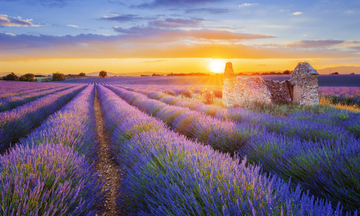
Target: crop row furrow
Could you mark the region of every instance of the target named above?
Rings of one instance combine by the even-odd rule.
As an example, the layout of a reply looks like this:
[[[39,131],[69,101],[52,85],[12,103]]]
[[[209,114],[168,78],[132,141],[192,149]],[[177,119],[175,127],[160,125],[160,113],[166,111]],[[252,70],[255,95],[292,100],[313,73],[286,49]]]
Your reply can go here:
[[[23,95],[18,96],[14,96],[1,99],[0,100],[0,112],[7,111],[27,103],[35,100],[42,97],[46,96],[55,92],[61,91],[69,88],[73,86],[61,86],[63,87],[54,88],[48,89],[50,90],[39,91]]]
[[[9,146],[11,142],[16,142],[19,138],[23,137],[30,132],[33,128],[37,126],[47,117],[59,109],[72,99],[75,95],[85,88],[84,84],[59,92],[57,92],[28,103],[24,105],[11,110],[0,113],[0,153],[4,152]]]
[[[21,139],[17,145],[4,155],[0,156],[0,215],[42,215],[46,216],[55,215],[95,215],[98,211],[99,204],[103,199],[102,187],[103,183],[94,169],[92,163],[96,160],[95,151],[97,145],[93,103],[94,99],[94,85],[89,85],[70,102],[57,112],[52,115],[37,128],[26,138]]]
[[[317,133],[314,133],[314,141],[298,138],[309,130],[315,130],[310,127],[301,128],[297,126],[300,130],[291,132],[296,135],[269,132],[259,124],[246,122],[237,124],[230,121],[223,121],[192,110],[188,108],[169,105],[157,100],[150,99],[142,94],[111,86],[107,86],[128,103],[162,120],[178,132],[189,137],[211,146],[215,149],[223,152],[236,153],[247,157],[249,162],[262,163],[265,171],[277,175],[286,180],[291,178],[294,185],[301,184],[304,189],[319,197],[325,198],[333,203],[341,202],[348,210],[355,210],[360,208],[360,184],[357,180],[360,176],[360,159],[359,155],[360,149],[359,140],[349,136],[345,137],[335,131],[331,139],[317,140]],[[331,187],[324,187],[324,185],[331,185]],[[322,127],[317,129],[322,132]]]
[[[121,99],[110,90],[102,86],[97,86],[99,94],[107,128],[111,135],[112,148],[119,163],[126,167],[126,175],[122,183],[122,188],[128,196],[128,212],[140,215],[285,215],[341,215],[340,204],[334,211],[329,203],[309,196],[301,191],[300,186],[293,190],[290,184],[273,175],[266,177],[259,172],[260,166],[246,165],[246,160],[240,161],[239,157],[232,157],[214,150],[209,146],[202,145],[168,129],[163,122],[142,112]]]
[[[65,86],[72,86],[74,85],[65,84],[45,83],[27,82],[20,82],[20,84],[17,80],[16,82],[11,81],[7,81],[5,82],[1,82],[0,93],[0,99],[4,99],[3,98],[15,96],[29,94],[35,92],[47,90],[58,87]]]

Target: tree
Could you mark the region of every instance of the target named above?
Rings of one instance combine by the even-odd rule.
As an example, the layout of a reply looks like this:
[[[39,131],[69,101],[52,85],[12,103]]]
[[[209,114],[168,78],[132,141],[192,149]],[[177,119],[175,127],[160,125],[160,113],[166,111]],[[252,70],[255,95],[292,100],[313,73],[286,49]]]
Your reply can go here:
[[[330,74],[338,75],[340,73],[338,72],[334,72]]]
[[[23,75],[18,79],[21,81],[34,81],[34,79],[35,75],[30,73],[26,73],[28,74]]]
[[[104,78],[107,77],[107,72],[104,70],[103,70],[99,72],[99,76],[100,78]]]
[[[82,72],[78,75],[80,76],[84,76],[85,78],[86,74]]]
[[[290,70],[287,70],[283,71],[283,74],[291,74],[291,71]]]
[[[53,73],[52,77],[52,81],[61,81],[66,79],[65,75],[61,73],[57,72],[55,73]]]
[[[17,80],[18,78],[17,74],[16,76],[13,72],[3,77],[3,80]]]

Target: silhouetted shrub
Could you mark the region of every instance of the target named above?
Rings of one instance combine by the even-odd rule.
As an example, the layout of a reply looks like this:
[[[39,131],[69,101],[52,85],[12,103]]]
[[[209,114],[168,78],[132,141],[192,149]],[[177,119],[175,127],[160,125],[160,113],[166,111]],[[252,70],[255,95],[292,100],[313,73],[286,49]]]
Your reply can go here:
[[[104,78],[107,77],[107,72],[104,70],[103,70],[99,72],[99,76],[100,78]]]
[[[19,79],[19,81],[36,81],[34,79],[35,75],[30,73],[26,73],[28,74],[22,75]]]
[[[13,72],[3,77],[3,80],[17,80],[18,78],[17,74],[16,76]]]
[[[82,72],[78,75],[80,76],[84,76],[85,78],[86,74]]]
[[[66,79],[65,75],[61,73],[57,72],[55,73],[53,73],[52,80],[53,81],[61,81]]]

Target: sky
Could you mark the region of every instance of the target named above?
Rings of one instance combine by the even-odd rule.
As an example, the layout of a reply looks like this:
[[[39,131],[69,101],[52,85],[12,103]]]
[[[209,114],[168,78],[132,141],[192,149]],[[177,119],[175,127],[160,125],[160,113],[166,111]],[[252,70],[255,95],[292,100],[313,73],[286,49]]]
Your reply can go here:
[[[104,70],[115,73],[130,73],[151,71],[163,73],[220,72],[219,67],[229,61],[233,63],[235,72],[256,72],[294,70],[298,62],[308,61],[317,71],[326,68],[351,66],[353,72],[360,74],[360,0],[339,1],[325,0],[267,0],[250,1],[228,0],[134,0],[130,1],[118,0],[0,0],[0,73],[4,72],[48,74],[58,71],[66,74],[83,72],[88,73]]]

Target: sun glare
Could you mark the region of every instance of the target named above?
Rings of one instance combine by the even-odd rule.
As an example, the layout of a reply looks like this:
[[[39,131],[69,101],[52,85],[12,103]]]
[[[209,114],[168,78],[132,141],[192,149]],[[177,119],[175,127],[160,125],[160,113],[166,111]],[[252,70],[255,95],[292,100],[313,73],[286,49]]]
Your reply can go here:
[[[209,65],[212,72],[219,73],[224,72],[225,64],[224,60],[218,59],[213,59],[210,61],[210,65]]]

